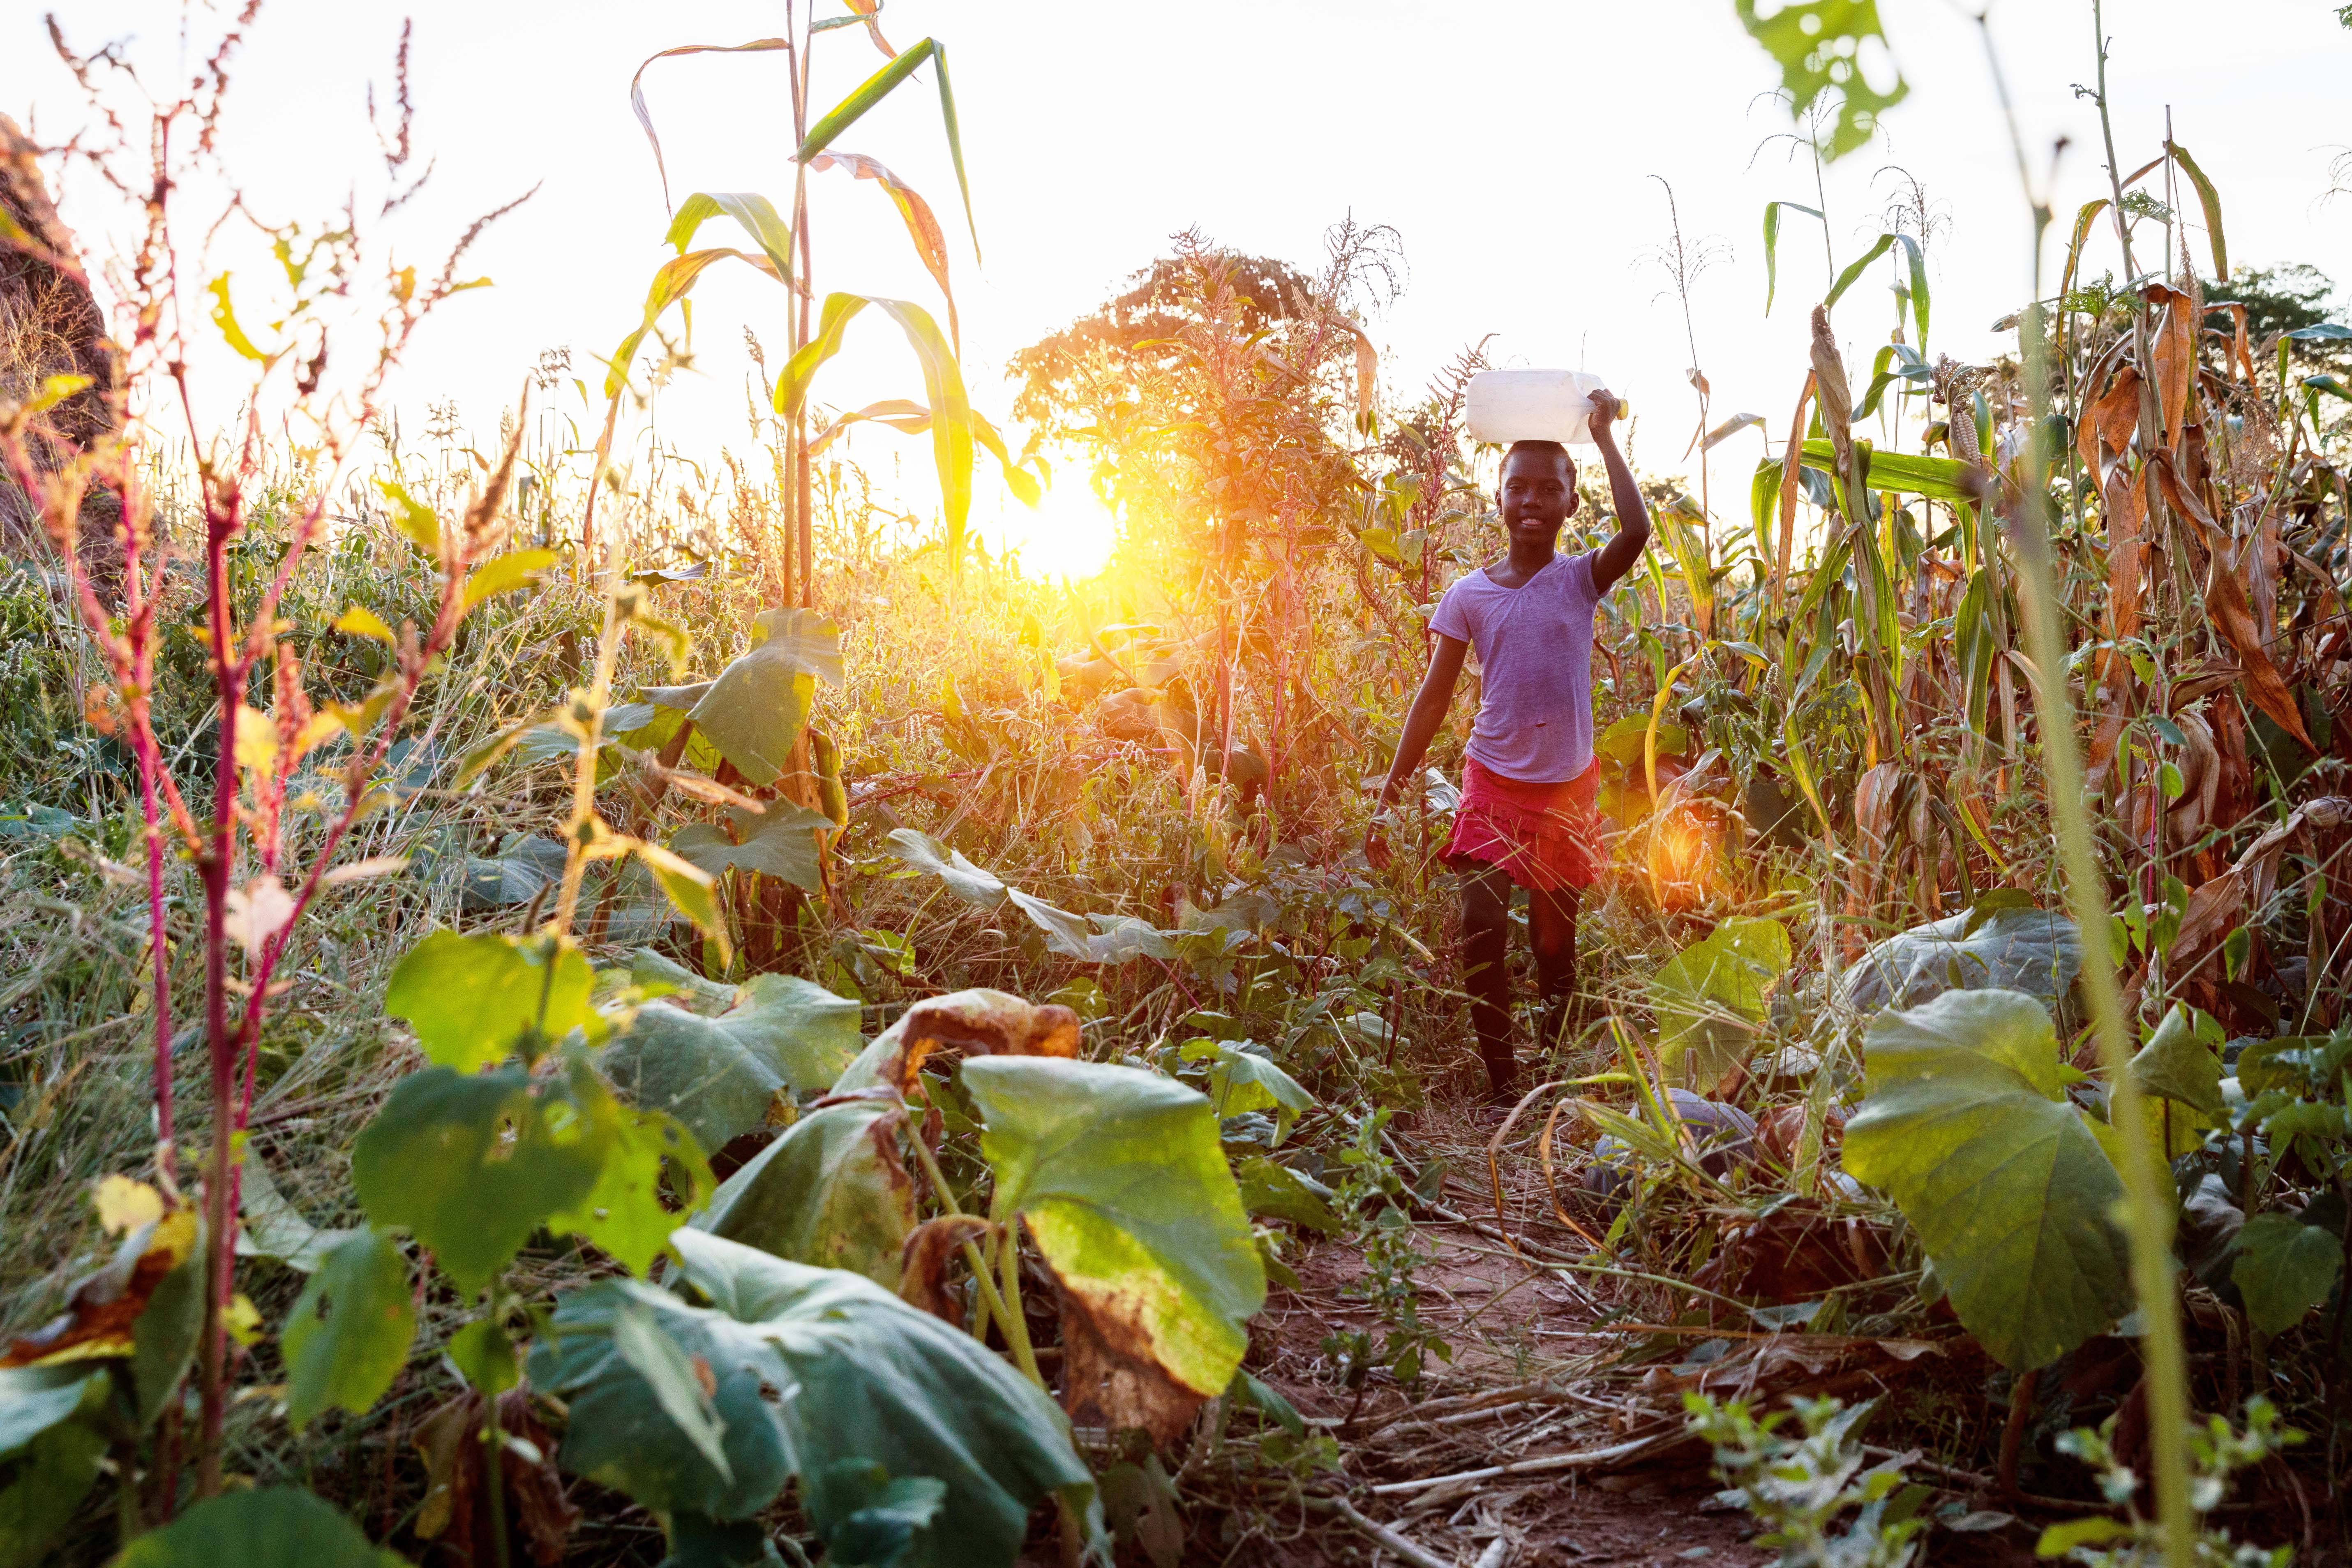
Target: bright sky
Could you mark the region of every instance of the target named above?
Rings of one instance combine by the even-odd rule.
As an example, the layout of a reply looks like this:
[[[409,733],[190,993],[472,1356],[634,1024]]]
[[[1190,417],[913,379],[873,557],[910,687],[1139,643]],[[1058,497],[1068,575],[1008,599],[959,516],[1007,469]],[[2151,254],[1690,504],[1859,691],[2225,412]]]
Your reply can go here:
[[[1006,356],[1102,300],[1183,227],[1312,269],[1325,227],[1347,214],[1399,230],[1411,285],[1373,329],[1391,395],[1411,394],[1455,350],[1490,332],[1496,363],[1583,366],[1604,375],[1636,408],[1635,461],[1675,468],[1694,416],[1682,314],[1647,256],[1668,237],[1663,178],[1673,184],[1687,243],[1719,239],[1730,258],[1699,279],[1692,312],[1718,417],[1746,409],[1785,422],[1804,369],[1804,310],[1826,287],[1819,226],[1793,216],[1782,231],[1780,302],[1765,319],[1760,210],[1774,197],[1815,204],[1810,168],[1787,157],[1786,112],[1759,99],[1778,75],[1724,1],[1197,0],[1181,8],[1118,0],[987,5],[889,0],[882,22],[900,48],[933,33],[949,46],[985,265],[964,238],[933,91],[912,85],[844,138],[922,190],[948,226],[974,401],[1002,415]],[[634,322],[667,221],[658,180],[625,95],[638,61],[667,46],[739,42],[782,31],[775,0],[651,6],[599,0],[420,0],[413,5],[418,137],[441,165],[402,230],[415,260],[478,212],[541,182],[540,195],[486,237],[472,259],[499,287],[458,297],[427,330],[397,389],[412,430],[427,398],[452,397],[486,431],[542,349],[567,344],[586,374]],[[2352,135],[2342,113],[2352,37],[2321,0],[2242,0],[2226,16],[2183,0],[2116,0],[2106,7],[2118,156],[2127,171],[2158,153],[2166,121],[2221,187],[2232,262],[2311,261],[2352,282],[2352,196],[2323,204],[2330,159]],[[1877,234],[1901,165],[1951,223],[1931,249],[1935,351],[1979,359],[1997,351],[1990,325],[2025,292],[2027,221],[1976,28],[1949,0],[1880,0],[1895,53],[1913,88],[1878,142],[1829,172],[1830,240],[1843,266]],[[386,89],[401,8],[290,0],[267,6],[233,90],[224,146],[265,215],[324,216],[374,154],[362,104],[368,82]],[[789,193],[791,137],[781,54],[666,59],[646,74],[673,188]],[[2051,268],[2074,206],[2105,188],[2095,110],[2069,89],[2095,71],[2088,4],[1994,0],[1993,24],[2038,173],[2063,132]],[[712,273],[697,291],[698,375],[663,395],[667,437],[698,457],[743,441],[744,324],[775,349],[785,340],[782,290],[745,269]],[[818,286],[938,301],[881,193],[836,173],[814,179]],[[28,8],[0,21],[0,104],[54,141],[80,122],[79,100]],[[180,12],[152,0],[78,0],[64,17],[79,46],[128,37],[132,57],[170,76]],[[827,404],[920,395],[920,376],[890,326],[872,320],[817,386]],[[817,97],[828,104],[882,62],[860,29],[820,37]],[[1891,300],[1875,278],[1839,309],[1852,363],[1885,339]],[[1717,510],[1734,510],[1761,443],[1751,431],[1717,452]],[[883,468],[901,451],[911,494],[928,482],[928,445],[877,430],[856,448]],[[2116,260],[2104,227],[2087,262],[2094,276]],[[1008,504],[985,478],[977,518]]]

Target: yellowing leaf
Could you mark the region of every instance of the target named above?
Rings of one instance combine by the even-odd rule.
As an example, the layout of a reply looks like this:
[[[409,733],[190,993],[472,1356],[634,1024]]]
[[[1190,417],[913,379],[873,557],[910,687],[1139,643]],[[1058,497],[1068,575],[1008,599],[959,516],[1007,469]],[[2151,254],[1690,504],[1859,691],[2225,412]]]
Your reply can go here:
[[[546,549],[531,549],[510,552],[485,563],[467,578],[463,590],[462,607],[468,611],[489,597],[537,583],[539,575],[555,563],[555,552]]]
[[[321,879],[321,885],[339,885],[366,879],[395,874],[404,869],[410,862],[404,856],[380,856],[367,858],[330,870]]]
[[[257,1342],[263,1335],[263,1322],[260,1313],[247,1296],[241,1291],[234,1295],[223,1320],[226,1332],[240,1345],[249,1347]]]
[[[266,363],[272,357],[254,344],[237,320],[230,297],[230,273],[224,272],[205,288],[215,300],[211,310],[212,320],[226,343],[234,352],[249,360]]]
[[[100,1179],[92,1197],[101,1226],[109,1235],[121,1236],[141,1226],[155,1222],[163,1216],[165,1206],[160,1193],[149,1184],[118,1173],[110,1173]]]
[[[432,509],[413,498],[403,486],[392,480],[379,480],[376,487],[392,505],[391,519],[394,526],[420,550],[437,559],[441,552],[440,522]]]
[[[334,630],[349,635],[365,637],[390,646],[396,646],[396,637],[390,627],[373,611],[354,603],[332,625]]]
[[[93,377],[80,374],[54,374],[44,378],[41,389],[23,408],[22,413],[28,415],[40,413],[78,394],[93,384]]]
[[[279,739],[274,721],[269,715],[241,703],[236,710],[234,752],[236,764],[265,779],[274,773],[279,747]]]

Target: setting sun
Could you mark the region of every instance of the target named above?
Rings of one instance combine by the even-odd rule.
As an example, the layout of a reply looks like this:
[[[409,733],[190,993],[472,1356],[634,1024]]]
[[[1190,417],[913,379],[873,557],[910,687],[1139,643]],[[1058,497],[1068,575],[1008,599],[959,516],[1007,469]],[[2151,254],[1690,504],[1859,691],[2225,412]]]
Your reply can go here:
[[[1036,509],[1014,505],[1007,508],[1003,521],[1004,549],[1017,552],[1022,570],[1034,579],[1076,582],[1091,578],[1106,569],[1117,542],[1119,524],[1110,510],[1078,479],[1072,479],[1046,490]]]

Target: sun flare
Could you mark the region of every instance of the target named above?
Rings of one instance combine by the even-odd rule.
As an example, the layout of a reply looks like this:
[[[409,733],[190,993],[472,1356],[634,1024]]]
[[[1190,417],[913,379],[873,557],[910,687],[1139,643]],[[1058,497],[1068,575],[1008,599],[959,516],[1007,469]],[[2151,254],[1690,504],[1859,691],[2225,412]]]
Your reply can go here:
[[[1017,551],[1024,572],[1035,578],[1079,581],[1097,575],[1108,564],[1118,539],[1118,521],[1083,483],[1071,483],[1048,489],[1036,508],[1009,507],[1004,521],[1005,548]]]

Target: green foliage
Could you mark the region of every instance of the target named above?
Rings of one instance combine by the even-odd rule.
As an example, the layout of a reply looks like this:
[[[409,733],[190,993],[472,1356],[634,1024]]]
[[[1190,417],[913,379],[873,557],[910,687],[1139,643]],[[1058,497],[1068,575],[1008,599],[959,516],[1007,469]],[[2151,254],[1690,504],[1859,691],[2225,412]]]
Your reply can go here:
[[[1792,114],[1801,118],[1826,93],[1832,121],[1831,134],[1818,144],[1824,159],[1832,160],[1865,145],[1876,132],[1879,114],[1906,96],[1908,89],[1886,55],[1875,0],[1789,0],[1769,16],[1759,18],[1758,0],[1735,0],[1743,26],[1779,63]],[[1874,63],[1895,79],[1884,91],[1871,86],[1860,58],[1874,45],[1880,57]]]
[[[1990,987],[2023,992],[2053,1006],[2069,993],[2081,964],[2081,948],[2074,925],[2062,914],[1985,900],[1976,910],[1922,925],[1874,944],[1840,980],[1843,1000],[1856,1010],[1917,1006],[1949,990]]]
[[[1421,1321],[1414,1271],[1430,1259],[1416,1245],[1416,1233],[1406,1205],[1409,1184],[1386,1151],[1383,1136],[1392,1112],[1384,1108],[1364,1112],[1356,1121],[1352,1139],[1338,1156],[1346,1172],[1337,1190],[1335,1207],[1353,1223],[1352,1238],[1363,1248],[1364,1274],[1346,1293],[1370,1304],[1381,1326],[1379,1339],[1366,1330],[1348,1330],[1326,1338],[1320,1348],[1340,1363],[1344,1384],[1360,1390],[1373,1366],[1385,1366],[1407,1389],[1416,1388],[1430,1357],[1452,1364],[1451,1345]]]
[[[108,1403],[110,1374],[84,1362],[56,1366],[0,1369],[0,1566],[27,1568],[44,1562],[98,1477],[108,1442],[97,1422]]]
[[[312,1493],[291,1487],[229,1491],[194,1506],[169,1525],[137,1539],[113,1560],[112,1568],[215,1568],[229,1563],[243,1568],[404,1568],[404,1561],[393,1552],[373,1546],[345,1515]]]
[[[2178,1003],[2167,1014],[2128,1067],[2143,1095],[2167,1098],[2210,1115],[2220,1115],[2225,1107],[2221,1088],[2221,1064],[2216,1049],[2221,1043],[2221,1028],[2210,1016]]]
[[[1779,1548],[1781,1568],[1905,1568],[1917,1558],[1929,1518],[1920,1510],[1932,1494],[1924,1487],[1906,1484],[1898,1458],[1867,1468],[1858,1433],[1876,1408],[1876,1401],[1848,1408],[1837,1398],[1797,1398],[1791,1402],[1804,1436],[1793,1439],[1781,1432],[1790,1412],[1776,1412],[1759,1422],[1743,1401],[1721,1405],[1711,1394],[1685,1393],[1688,1431],[1713,1445],[1715,1475],[1729,1488],[1717,1500],[1747,1510],[1762,1527],[1755,1544]],[[1851,1510],[1855,1517],[1840,1531],[1837,1522]]]
[[[2276,1212],[2250,1215],[2234,1243],[2241,1254],[2231,1271],[2253,1324],[2266,1333],[2281,1334],[2329,1298],[2344,1263],[2341,1239],[2326,1227]]]
[[[2247,1402],[2242,1431],[2219,1414],[2187,1426],[2187,1447],[2191,1473],[2188,1501],[2200,1521],[2224,1501],[2235,1473],[2258,1466],[2304,1439],[2304,1434],[2280,1425],[2270,1400],[2258,1396]],[[2148,1568],[2170,1561],[2162,1526],[2133,1510],[2122,1519],[2102,1514],[2048,1525],[2036,1542],[2037,1557],[2068,1557],[2091,1568]],[[2112,1443],[2117,1422],[2112,1416],[2099,1429],[2077,1428],[2058,1437],[2057,1447],[2095,1470],[2102,1495],[2111,1506],[2127,1509],[2142,1487],[2142,1478],[2115,1452]],[[2203,1522],[2192,1542],[2195,1568],[2288,1568],[2294,1556],[2292,1545],[2269,1549],[2234,1543],[2226,1531]]]
[[[2040,1367],[2111,1325],[2131,1304],[2126,1239],[2113,1219],[2124,1189],[2093,1124],[2064,1095],[2055,1036],[2046,1009],[2030,995],[1997,990],[1949,992],[1911,1010],[1881,1014],[1865,1038],[1869,1096],[1847,1124],[1843,1161],[1849,1174],[1888,1191],[1916,1231],[1961,1321],[2000,1363],[2020,1370]]]
[[[352,1148],[352,1178],[357,1195],[375,1226],[408,1228],[467,1297],[482,1290],[533,1233],[555,1215],[576,1206],[596,1185],[611,1141],[609,1098],[598,1105],[594,1091],[579,1096],[562,1080],[537,1083],[519,1067],[471,1077],[435,1066],[403,1079]]]
[[[764,1124],[778,1092],[811,1093],[830,1088],[859,1048],[857,1005],[799,977],[761,973],[735,990],[730,1008],[709,1018],[660,1000],[642,1006],[600,1056],[600,1066],[639,1107],[675,1115],[706,1149],[718,1149],[735,1137]]]
[[[913,1189],[896,1148],[906,1112],[897,1104],[863,1100],[824,1107],[802,1117],[727,1180],[691,1223],[698,1229],[800,1263],[854,1271],[894,1289],[899,1280],[902,1247],[916,1221]]]
[[[667,846],[674,853],[717,879],[731,869],[772,877],[811,891],[821,891],[823,884],[816,835],[834,826],[825,814],[780,799],[757,814],[734,806],[725,808],[726,827],[712,824],[690,824],[679,829]]]
[[[961,1078],[985,1126],[981,1148],[996,1177],[991,1215],[1003,1224],[1021,1217],[1070,1302],[1093,1318],[1118,1323],[1177,1382],[1205,1398],[1223,1393],[1248,1346],[1247,1321],[1265,1302],[1264,1271],[1208,1100],[1161,1075],[1131,1068],[1038,1058],[992,1057],[966,1061]]]
[[[588,1000],[593,975],[580,951],[569,942],[512,938],[491,931],[467,936],[441,929],[410,950],[395,968],[384,995],[385,1011],[409,1020],[429,1061],[462,1074],[497,1064],[519,1047],[529,1057],[571,1030],[596,1023]]]
[[[1652,981],[1659,1026],[1659,1060],[1666,1072],[1702,1094],[1711,1091],[1731,1070],[1745,1064],[1757,1044],[1767,1012],[1766,993],[1789,969],[1792,954],[1787,931],[1777,920],[1737,916],[1720,922],[1714,931],[1662,965]]]
[[[870,1470],[835,1469],[840,1460],[882,1465],[890,1476],[940,1481],[953,1529],[917,1534],[911,1563],[1010,1564],[1020,1546],[1031,1506],[1057,1491],[1087,1514],[1094,1510],[1091,1478],[1045,1394],[965,1334],[855,1274],[807,1267],[688,1229],[674,1237],[687,1283],[709,1306],[695,1306],[635,1281],[604,1281],[566,1296],[530,1362],[533,1384],[565,1398],[572,1415],[561,1455],[567,1468],[626,1492],[669,1521],[674,1541],[684,1517],[727,1521],[755,1514],[797,1473],[803,1511],[826,1539],[876,1505]],[[645,1349],[625,1353],[623,1333],[667,1342],[687,1372],[682,1383]],[[798,1392],[772,1403],[762,1388]],[[707,1367],[712,1392],[696,1380]]]
[[[330,1407],[363,1415],[389,1388],[405,1363],[416,1327],[408,1262],[394,1239],[371,1227],[352,1234],[325,1252],[281,1330],[282,1354],[288,1370],[287,1418],[298,1430]]]
[[[787,767],[793,744],[806,725],[819,679],[837,687],[843,679],[838,631],[832,621],[812,611],[777,608],[754,616],[751,644],[712,680],[689,687],[652,689],[646,695],[658,705],[685,709],[692,723],[753,786],[772,785]]]

